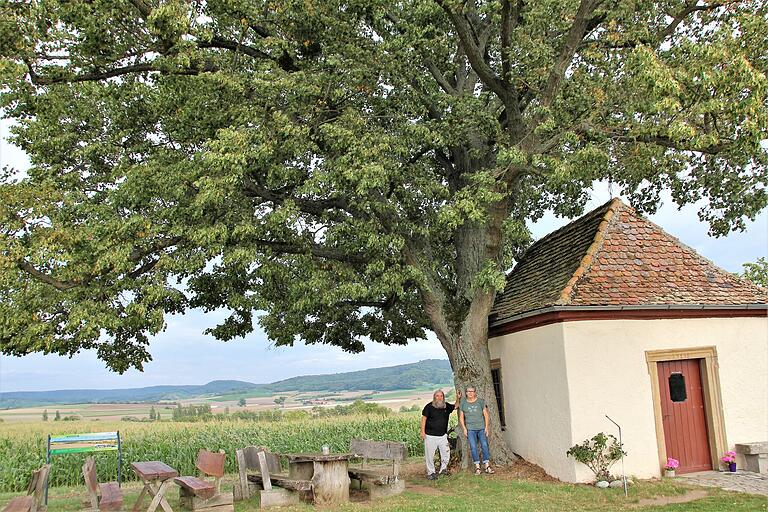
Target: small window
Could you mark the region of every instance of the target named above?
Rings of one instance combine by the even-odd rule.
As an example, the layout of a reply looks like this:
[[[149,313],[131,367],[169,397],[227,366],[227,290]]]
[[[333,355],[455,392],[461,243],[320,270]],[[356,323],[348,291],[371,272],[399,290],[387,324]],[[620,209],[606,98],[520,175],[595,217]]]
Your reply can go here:
[[[684,402],[687,398],[684,374],[680,373],[674,373],[669,376],[669,387],[670,397],[672,402]]]
[[[503,404],[503,389],[501,381],[501,371],[499,363],[493,364],[496,360],[492,361],[492,367],[491,372],[497,406],[499,412],[500,422],[503,429],[506,425]]]

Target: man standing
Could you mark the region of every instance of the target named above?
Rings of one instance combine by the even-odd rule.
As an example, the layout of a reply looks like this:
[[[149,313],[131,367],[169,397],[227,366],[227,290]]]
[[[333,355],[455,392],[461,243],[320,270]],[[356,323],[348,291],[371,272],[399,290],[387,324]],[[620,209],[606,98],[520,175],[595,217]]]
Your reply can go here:
[[[457,399],[456,404],[446,403],[444,394],[442,390],[438,390],[433,393],[433,400],[423,408],[421,422],[421,438],[424,442],[425,459],[428,480],[435,480],[439,477],[435,471],[434,460],[435,451],[439,448],[441,463],[439,473],[441,475],[448,475],[447,467],[449,462],[450,452],[447,435],[447,430],[450,414],[459,407],[461,399],[461,392],[457,390],[456,395]]]

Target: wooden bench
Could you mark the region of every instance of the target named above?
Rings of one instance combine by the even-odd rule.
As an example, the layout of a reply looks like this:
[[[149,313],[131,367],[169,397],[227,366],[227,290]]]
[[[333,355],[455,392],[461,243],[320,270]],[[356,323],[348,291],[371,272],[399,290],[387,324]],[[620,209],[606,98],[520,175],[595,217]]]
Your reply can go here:
[[[406,443],[386,441],[382,442],[354,439],[350,443],[350,452],[363,459],[360,467],[349,467],[349,475],[352,480],[357,480],[361,488],[366,485],[372,499],[395,495],[402,493],[405,487],[404,481],[399,477],[399,465],[407,457],[407,448]],[[389,461],[388,464],[369,465],[369,459]]]
[[[736,452],[744,456],[746,464],[745,470],[757,473],[768,473],[768,442],[756,442],[752,443],[735,444]]]
[[[90,500],[91,509],[93,512],[106,511],[116,511],[122,509],[123,499],[123,495],[122,490],[117,482],[98,483],[96,471],[96,466],[93,457],[88,457],[83,465],[82,470]]]
[[[39,469],[33,472],[27,491],[27,495],[14,498],[2,509],[2,512],[43,512],[47,509],[44,504],[44,498],[47,481],[50,470],[50,464],[45,464]]]
[[[278,456],[264,447],[249,446],[235,452],[238,461],[239,479],[235,484],[233,493],[236,500],[248,500],[258,491],[260,495],[260,507],[283,506],[298,504],[300,496],[304,494],[312,494],[312,483],[308,480],[292,479],[282,473]]]
[[[221,479],[224,474],[226,456],[224,452],[215,453],[205,450],[200,450],[196,462],[196,467],[201,472],[201,477],[189,476],[176,477],[174,481],[180,488],[179,500],[180,506],[184,509],[200,512],[234,512],[233,499],[232,494],[221,494]],[[205,477],[213,477],[213,481],[206,480]]]

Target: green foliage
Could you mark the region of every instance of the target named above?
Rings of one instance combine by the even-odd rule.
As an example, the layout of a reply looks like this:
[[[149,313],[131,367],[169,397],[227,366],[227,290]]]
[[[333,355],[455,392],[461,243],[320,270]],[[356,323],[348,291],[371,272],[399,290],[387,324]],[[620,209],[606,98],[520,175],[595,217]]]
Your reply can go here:
[[[135,416],[124,416],[119,420],[122,422],[142,422],[146,423],[154,421],[148,418],[139,418]]]
[[[594,437],[572,447],[565,454],[586,465],[595,475],[597,480],[610,480],[609,468],[617,461],[620,460],[622,456],[626,454],[622,446],[613,435],[607,435],[601,432],[594,436]]]
[[[47,409],[45,409],[42,414],[42,421],[48,421],[48,416]]]
[[[744,271],[741,276],[747,279],[759,286],[768,287],[768,261],[763,256],[754,263],[747,263],[743,264]]]
[[[56,410],[54,421],[59,421],[61,420],[61,416],[59,410]]]
[[[356,400],[351,405],[338,405],[334,407],[315,407],[311,410],[313,415],[319,417],[349,416],[366,415],[370,415],[374,414],[384,416],[389,416],[393,411],[387,407],[371,402],[365,402],[360,400]]]
[[[238,406],[241,407],[245,407],[246,405],[246,399],[244,398],[240,398],[238,401]]]
[[[211,419],[213,416],[210,404],[193,404],[186,406],[178,404],[177,408],[173,409],[172,414],[172,421],[205,421]]]
[[[549,210],[568,217],[581,213],[595,181],[608,180],[642,212],[654,212],[665,189],[679,205],[696,201],[715,235],[742,228],[768,204],[766,134],[768,130],[768,7],[764,1],[709,2],[691,9],[666,1],[582,3],[547,0],[515,3],[406,1],[90,2],[1,0],[0,5],[0,110],[13,121],[12,139],[34,162],[26,175],[0,170],[0,345],[3,354],[56,353],[70,356],[91,348],[116,372],[139,367],[149,360],[148,340],[166,327],[165,316],[194,308],[227,310],[230,316],[207,332],[224,341],[246,335],[260,325],[277,345],[321,342],[359,353],[367,341],[401,345],[425,337],[429,328],[454,345],[465,322],[482,323],[509,266],[532,239],[526,224]]]

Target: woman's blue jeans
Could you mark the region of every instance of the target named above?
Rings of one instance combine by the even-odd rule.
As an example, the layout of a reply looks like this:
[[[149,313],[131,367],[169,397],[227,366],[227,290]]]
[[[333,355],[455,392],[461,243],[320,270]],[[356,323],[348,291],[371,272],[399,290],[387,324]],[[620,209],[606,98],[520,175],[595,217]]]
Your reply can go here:
[[[480,464],[480,458],[478,452],[478,442],[482,450],[483,462],[487,464],[490,460],[490,455],[487,437],[483,428],[479,430],[468,430],[468,438],[472,459],[475,464]]]

